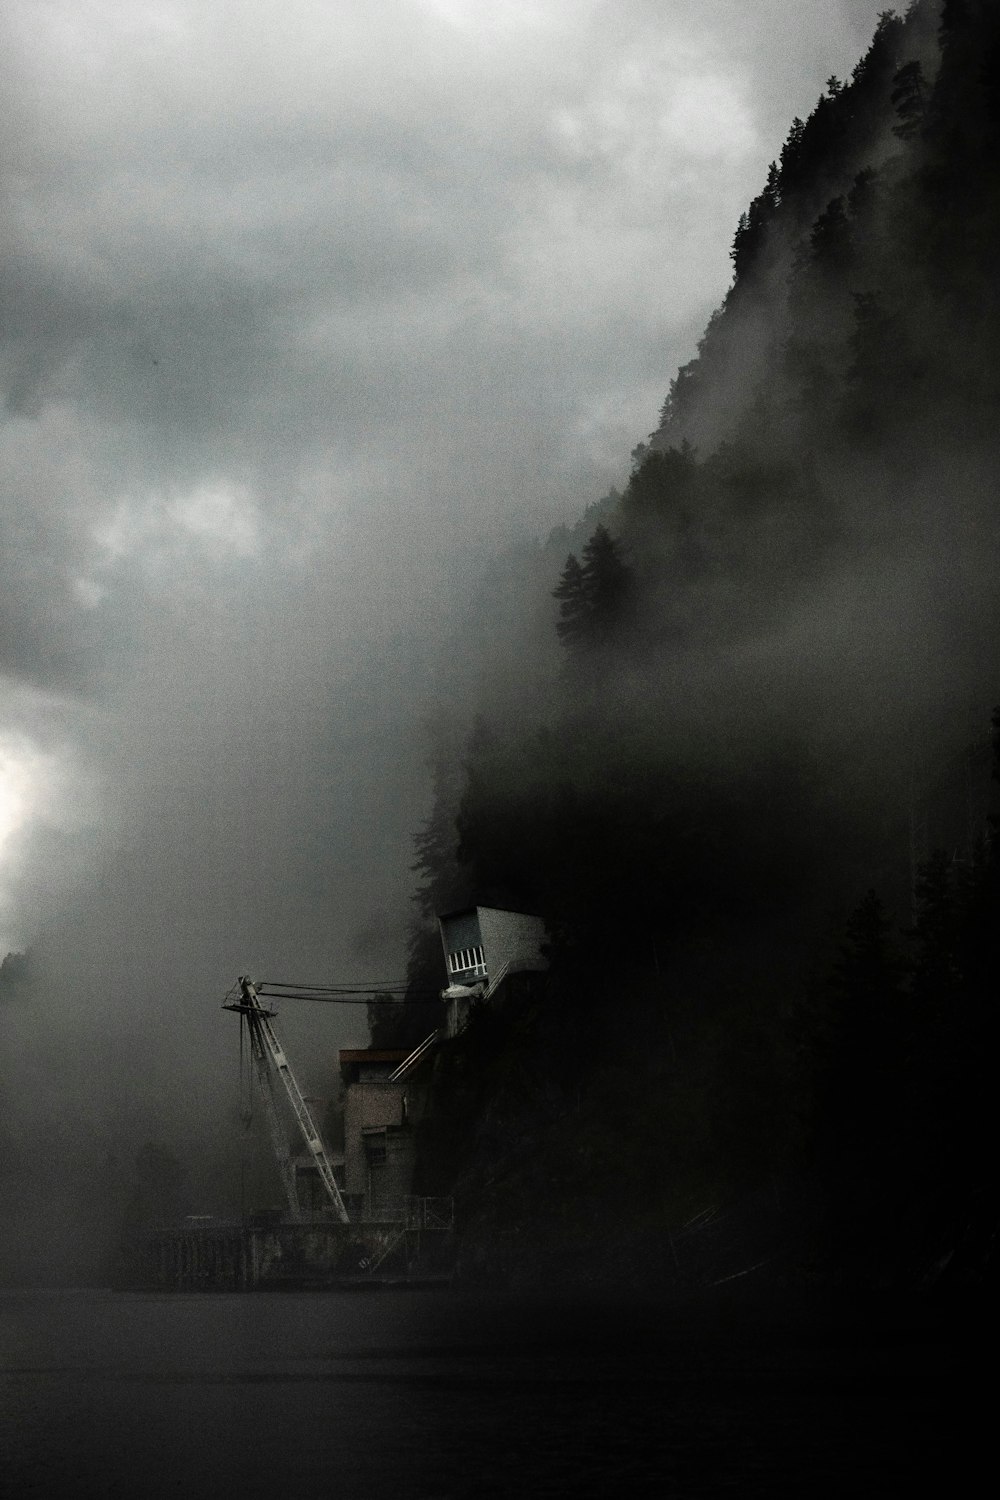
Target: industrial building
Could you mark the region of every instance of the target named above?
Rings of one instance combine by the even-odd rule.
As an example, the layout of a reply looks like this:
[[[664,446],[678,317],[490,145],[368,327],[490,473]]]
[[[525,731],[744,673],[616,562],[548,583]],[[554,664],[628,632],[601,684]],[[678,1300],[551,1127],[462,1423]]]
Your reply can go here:
[[[343,1192],[348,1214],[374,1221],[394,1216],[412,1194],[415,1159],[416,1128],[428,1106],[432,1057],[437,1036],[436,1031],[414,1051],[378,1049],[342,1049],[338,1057],[344,1092],[344,1141]]]
[[[338,1054],[344,1090],[344,1158],[342,1188],[348,1212],[373,1220],[399,1215],[401,1205],[412,1196],[416,1151],[416,1128],[429,1107],[434,1055],[441,1042],[460,1033],[474,1004],[504,1004],[505,995],[527,975],[538,975],[548,967],[543,952],[546,931],[542,919],[532,915],[485,906],[473,906],[438,917],[448,987],[441,993],[448,1004],[443,1033],[433,1032],[415,1050],[344,1049]]]
[[[345,1048],[339,1054],[344,1129],[343,1156],[330,1151],[318,1128],[272,1024],[275,1014],[267,1000],[335,998],[338,990],[240,978],[222,1005],[241,1017],[288,1208],[259,1211],[234,1224],[199,1218],[133,1235],[123,1248],[122,1285],[183,1289],[253,1288],[259,1286],[322,1286],[390,1276],[439,1279],[448,1274],[453,1216],[451,1201],[414,1195],[418,1126],[431,1108],[434,1061],[440,1047],[462,1032],[475,1005],[502,1005],[516,992],[537,986],[546,967],[544,922],[529,914],[478,905],[442,915],[439,924],[447,986],[440,992],[447,1005],[445,1024],[412,1049]],[[294,1144],[287,1127],[294,1117]]]
[[[457,1035],[466,1023],[472,1005],[479,1001],[501,1005],[512,988],[515,976],[543,972],[549,966],[543,951],[546,935],[543,919],[533,915],[499,908],[477,905],[438,916],[438,922],[448,982],[442,996],[447,1003],[446,1033],[450,1037]]]

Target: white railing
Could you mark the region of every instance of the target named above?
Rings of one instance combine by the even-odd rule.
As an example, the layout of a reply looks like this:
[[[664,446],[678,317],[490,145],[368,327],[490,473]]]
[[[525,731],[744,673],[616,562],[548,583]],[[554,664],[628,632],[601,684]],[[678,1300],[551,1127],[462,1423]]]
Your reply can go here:
[[[389,1077],[390,1082],[400,1081],[417,1062],[428,1052],[439,1036],[439,1030],[435,1029],[397,1068]]]
[[[496,974],[489,982],[484,994],[484,999],[489,999],[502,982],[510,970],[512,961],[508,960],[501,967]]]

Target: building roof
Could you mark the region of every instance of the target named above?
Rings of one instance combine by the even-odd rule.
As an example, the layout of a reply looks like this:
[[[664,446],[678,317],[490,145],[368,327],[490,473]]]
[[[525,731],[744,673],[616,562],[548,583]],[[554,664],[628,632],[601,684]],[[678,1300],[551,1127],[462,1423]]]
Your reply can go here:
[[[541,920],[537,913],[525,911],[521,908],[502,907],[485,903],[478,903],[444,913],[437,913],[437,919],[441,922],[447,921],[454,918],[474,914],[481,910],[498,911],[520,916],[529,916]]]

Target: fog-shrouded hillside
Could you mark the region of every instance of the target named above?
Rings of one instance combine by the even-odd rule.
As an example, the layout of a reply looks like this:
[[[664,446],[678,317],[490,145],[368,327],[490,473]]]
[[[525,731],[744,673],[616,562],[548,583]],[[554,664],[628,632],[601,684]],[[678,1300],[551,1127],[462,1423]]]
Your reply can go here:
[[[439,1064],[441,1109],[465,1144],[452,1150],[440,1125],[427,1142],[428,1173],[464,1194],[471,1243],[497,1244],[516,1222],[537,1251],[608,1244],[612,1221],[640,1263],[657,1234],[700,1204],[741,1200],[780,1180],[810,1205],[809,1257],[866,1280],[981,1274],[996,1202],[987,1187],[984,1052],[992,1043],[988,935],[998,913],[997,847],[991,813],[991,710],[1000,697],[1000,425],[1000,307],[996,251],[1000,229],[1000,13],[985,0],[916,0],[902,16],[887,10],[850,78],[831,78],[809,117],[792,123],[786,143],[734,233],[732,285],[692,360],[672,380],[657,429],[635,450],[632,474],[584,525],[501,577],[496,594],[525,601],[505,627],[524,669],[493,695],[487,673],[472,733],[442,750],[436,807],[418,840],[418,926],[410,972],[415,985],[430,976],[432,912],[471,898],[544,914],[553,944],[548,1004],[453,1046]]]
[[[968,1058],[989,1056],[985,938],[994,906],[990,718],[996,702],[997,27],[988,4],[922,1],[876,22],[877,1],[488,6],[393,1],[385,7],[200,9],[178,0],[136,16],[89,5],[15,4],[2,62],[12,108],[1,182],[9,233],[0,253],[0,462],[6,499],[0,611],[0,926],[0,1007],[9,1044],[0,1101],[0,1281],[105,1279],[123,1228],[197,1214],[239,1215],[280,1198],[280,1183],[240,1063],[238,1026],[218,1005],[237,975],[356,987],[349,1005],[282,1005],[280,1035],[319,1113],[335,1117],[338,1048],[427,1035],[443,974],[434,914],[476,899],[544,914],[553,959],[546,1004],[487,1017],[441,1057],[415,1192],[454,1193],[470,1262],[495,1272],[497,1244],[551,1251],[556,1272],[661,1267],[665,1232],[718,1204],[800,1204],[817,1265],[850,1260],[819,1223],[884,1199],[907,1236],[877,1233],[879,1276],[974,1264],[955,1227],[990,1222],[975,1141],[984,1106]]]

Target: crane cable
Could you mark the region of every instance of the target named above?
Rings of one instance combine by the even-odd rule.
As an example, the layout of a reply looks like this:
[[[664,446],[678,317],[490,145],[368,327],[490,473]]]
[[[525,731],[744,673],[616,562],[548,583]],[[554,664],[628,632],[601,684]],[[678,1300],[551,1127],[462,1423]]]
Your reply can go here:
[[[277,981],[261,981],[254,986],[258,996],[279,1000],[296,999],[319,1003],[350,1005],[368,1005],[381,1002],[431,1006],[440,1004],[440,990],[425,986],[412,988],[401,983],[392,986],[376,984],[343,986],[313,986]],[[238,990],[234,987],[226,995],[223,1003],[238,998]]]
[[[409,1005],[441,1005],[440,991],[427,988],[412,989],[400,980],[384,983],[373,982],[365,986],[320,986],[281,981],[262,981],[255,987],[258,995],[279,999],[298,999],[321,1003],[348,1005],[370,1005],[385,1001]],[[245,1131],[249,1131],[254,1121],[254,1101],[252,1048],[249,1017],[241,1010],[237,1094],[237,1108]],[[238,989],[234,986],[227,994],[223,1003],[238,996]],[[244,1043],[245,1028],[247,1035],[246,1049]]]
[[[441,990],[428,987],[412,987],[400,981],[347,985],[311,985],[292,982],[264,980],[256,986],[257,993],[277,999],[299,999],[322,1003],[349,1004],[367,1004],[380,1000],[389,1000],[412,1004],[438,1003]]]

